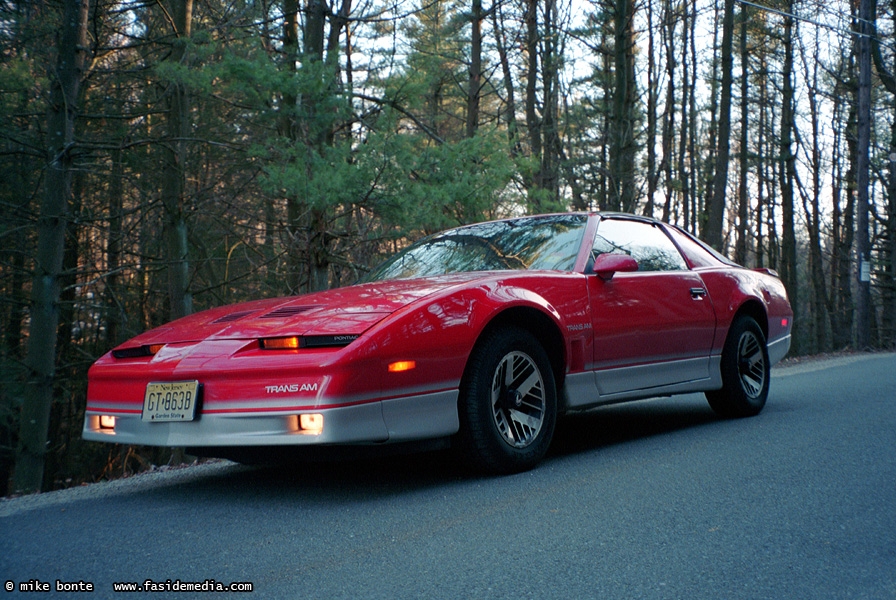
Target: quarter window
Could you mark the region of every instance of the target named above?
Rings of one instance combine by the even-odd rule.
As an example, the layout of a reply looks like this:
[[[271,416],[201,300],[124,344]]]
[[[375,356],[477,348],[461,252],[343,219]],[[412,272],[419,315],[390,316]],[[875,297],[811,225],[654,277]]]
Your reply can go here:
[[[687,270],[687,264],[673,243],[659,227],[648,223],[619,219],[604,219],[600,221],[593,245],[592,253],[595,258],[605,253],[628,254],[636,260],[639,266],[639,271],[666,271]]]

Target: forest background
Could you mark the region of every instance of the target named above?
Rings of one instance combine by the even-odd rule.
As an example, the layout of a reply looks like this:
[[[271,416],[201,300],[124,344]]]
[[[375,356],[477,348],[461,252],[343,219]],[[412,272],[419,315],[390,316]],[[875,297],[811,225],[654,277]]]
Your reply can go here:
[[[237,301],[298,293],[350,283],[382,258],[421,236],[450,226],[509,215],[571,210],[620,210],[658,217],[691,230],[741,264],[779,270],[795,307],[794,353],[896,346],[896,92],[895,1],[756,0],[196,0],[0,0],[0,493],[59,488],[172,461],[169,451],[81,442],[87,369],[96,358],[133,335],[194,311]]]

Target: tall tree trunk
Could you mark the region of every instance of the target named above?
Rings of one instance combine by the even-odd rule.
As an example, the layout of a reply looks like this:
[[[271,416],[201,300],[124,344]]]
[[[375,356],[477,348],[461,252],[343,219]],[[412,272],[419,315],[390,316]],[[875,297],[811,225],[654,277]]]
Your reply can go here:
[[[827,350],[826,333],[828,299],[823,265],[820,198],[821,194],[822,158],[819,106],[817,101],[818,93],[818,62],[815,61],[811,73],[811,82],[808,96],[812,131],[812,152],[811,156],[812,182],[811,209],[803,207],[807,217],[810,249],[810,269],[813,293],[812,308],[814,331],[814,351],[819,352]],[[803,47],[803,59],[808,63],[804,46]]]
[[[25,289],[28,277],[25,267],[26,253],[22,250],[26,236],[25,231],[8,231],[4,226],[3,231],[4,247],[0,249],[0,261],[7,266],[9,274],[9,286],[4,290],[9,308],[4,326],[4,339],[0,347],[0,359],[8,358],[20,361],[22,352],[24,314],[27,303],[27,293]],[[26,190],[30,187],[29,179],[33,170],[33,163],[24,152],[18,152],[16,158],[16,167],[8,182],[13,189]],[[11,211],[15,218],[15,223],[6,223],[11,228],[15,228],[31,211],[29,194],[21,193]],[[19,114],[26,114],[28,110],[28,94],[22,91],[18,108]],[[7,482],[0,482],[0,489],[4,488]],[[0,391],[0,400],[4,392]]]
[[[855,103],[847,103],[847,122],[844,135],[846,139],[848,168],[845,178],[842,174],[840,144],[836,142],[840,131],[835,128],[834,161],[835,172],[832,193],[833,217],[833,241],[831,300],[831,319],[832,341],[835,349],[842,349],[851,343],[855,309],[853,299],[850,268],[851,264],[850,255],[854,238],[856,151],[856,132],[857,112]],[[842,112],[843,97],[848,95],[834,93],[834,117]],[[849,69],[850,87],[849,94],[854,93],[854,65],[850,59]],[[845,182],[845,207],[841,208],[841,198]]]
[[[124,177],[121,148],[114,148],[111,154],[112,170],[108,197],[109,229],[106,242],[107,274],[105,288],[106,304],[108,312],[106,330],[106,345],[112,347],[117,346],[121,341],[122,330],[127,318],[127,313],[122,302],[120,286],[120,274],[123,231],[122,226],[122,220],[124,189]]]
[[[64,247],[62,270],[60,278],[59,315],[60,322],[57,328],[57,362],[61,365],[65,365],[71,349],[77,316],[76,309],[76,290],[78,279],[78,267],[82,249],[79,229],[76,225],[82,218],[83,201],[86,185],[86,172],[77,170],[72,177],[72,192],[69,198],[69,218]]]
[[[31,322],[26,354],[28,377],[20,417],[19,438],[12,490],[27,493],[42,490],[50,413],[53,401],[53,384],[59,316],[59,281],[61,273],[72,181],[78,92],[83,76],[87,39],[88,0],[66,0],[58,45],[57,59],[53,75],[48,121],[48,163],[45,176],[45,188],[38,223],[38,245],[32,287]]]
[[[326,235],[327,220],[321,209],[314,207],[313,198],[301,198],[292,192],[287,198],[287,231],[289,235],[288,257],[289,273],[287,284],[289,292],[295,294],[303,291],[316,291],[328,287],[329,264],[324,240]],[[299,0],[283,0],[284,27],[282,40],[285,69],[290,73],[296,73],[300,57],[303,66],[309,70],[318,68],[322,64],[324,53],[324,34],[326,9],[321,0],[308,0],[304,11],[305,17],[301,56],[299,50]],[[328,133],[318,121],[318,108],[314,94],[298,96],[291,90],[283,94],[280,122],[280,133],[294,145],[300,147],[310,155],[319,151],[326,141]],[[312,160],[306,160],[306,179],[313,180]],[[302,120],[298,119],[296,112],[301,106]],[[322,226],[325,231],[317,233]]]
[[[543,55],[543,72],[542,129],[543,149],[541,171],[541,185],[553,209],[559,202],[559,164],[561,147],[558,129],[559,105],[559,79],[557,75],[558,43],[558,29],[555,22],[557,17],[555,0],[545,0],[544,33],[542,37]]]
[[[511,72],[503,24],[503,20],[499,23],[499,16],[502,12],[500,4],[491,9],[492,22],[495,40],[502,72],[502,78],[506,94],[505,107],[508,140],[511,156],[516,157],[521,152],[516,117],[516,109],[514,79]]]
[[[306,154],[304,177],[309,181],[321,176],[313,167],[335,142],[333,116],[324,106],[339,90],[339,41],[342,29],[347,25],[351,6],[350,0],[343,0],[340,10],[333,15],[324,0],[307,0],[305,6],[301,56],[298,55],[298,0],[283,0],[284,24],[283,45],[287,71],[294,72],[301,57],[301,67],[308,75],[300,79],[320,78],[315,88],[297,96],[290,93],[284,93],[280,127],[281,133]],[[292,193],[287,199],[287,227],[289,234],[288,262],[290,266],[289,287],[291,293],[328,289],[330,282],[331,248],[337,236],[331,232],[332,216],[326,198],[301,198]],[[328,14],[331,18],[329,36],[325,35]],[[295,117],[296,108],[301,108],[301,121]]]
[[[538,116],[538,109],[537,104],[539,40],[538,25],[538,10],[539,2],[535,0],[526,0],[526,10],[525,14],[526,32],[525,42],[527,66],[526,79],[525,114],[529,145],[529,155],[533,164],[541,165],[543,152],[542,139],[542,123]],[[541,212],[542,202],[540,194],[543,185],[540,168],[531,175],[526,183],[529,198],[530,210],[534,212]]]
[[[309,291],[319,291],[329,288],[329,247],[333,238],[328,230],[329,222],[327,211],[319,205],[310,206],[310,220],[308,225]],[[324,34],[328,7],[324,0],[309,0],[305,15],[305,21],[303,51],[303,60],[312,65],[320,64],[324,57]],[[303,97],[303,109],[311,128],[306,138],[309,147],[306,151],[321,153],[325,144],[332,144],[333,136],[332,128],[327,125],[315,123],[321,108],[316,105],[316,99],[310,99],[306,102]],[[307,161],[309,170],[305,175],[312,180],[317,174],[311,171],[311,161]],[[328,81],[323,83],[332,92],[333,82]],[[328,73],[321,76],[329,77]]]
[[[611,207],[616,210],[631,211],[635,203],[634,172],[634,130],[635,96],[633,27],[634,9],[632,0],[614,0],[614,90],[611,132],[610,164],[612,192]]]
[[[667,86],[663,120],[661,144],[663,153],[659,170],[664,175],[665,198],[661,220],[670,221],[672,217],[674,187],[673,176],[673,153],[672,148],[675,125],[675,37],[676,21],[673,8],[671,3],[663,3],[664,11],[662,34],[666,53],[666,62]]]
[[[302,246],[303,233],[301,229],[302,208],[298,197],[291,194],[286,198],[287,267],[286,289],[289,293],[298,294],[304,279],[304,264]],[[294,78],[299,57],[298,22],[299,0],[283,0],[283,23],[282,43],[283,67],[288,74]],[[287,87],[281,99],[278,133],[289,140],[291,144],[299,144],[300,137],[296,114],[298,97],[291,87]]]
[[[776,199],[779,195],[780,161],[778,157],[780,153],[780,147],[775,147],[775,137],[771,134],[776,123],[780,122],[776,115],[778,99],[774,94],[777,87],[770,81],[766,88],[767,120],[769,131],[766,142],[765,156],[770,157],[765,162],[765,170],[767,186],[767,198],[765,214],[766,230],[766,246],[768,262],[767,266],[780,271],[780,248],[777,221],[777,203]],[[777,140],[780,146],[780,135]]]
[[[723,243],[723,224],[726,201],[730,138],[730,120],[733,79],[733,52],[734,0],[725,0],[723,20],[721,58],[722,73],[721,92],[719,111],[718,144],[711,202],[707,209],[707,222],[704,238],[706,242],[721,251]]]
[[[698,220],[700,191],[699,186],[699,163],[696,146],[697,142],[697,118],[696,85],[691,85],[688,99],[691,129],[691,133],[689,137],[688,152],[690,160],[690,171],[691,207],[689,212],[691,216],[690,222],[686,222],[686,228],[693,233],[697,232],[696,224]],[[696,79],[698,71],[696,39],[697,35],[696,29],[697,17],[697,0],[693,0],[691,7],[691,13],[690,52],[691,72]]]
[[[749,204],[748,191],[749,161],[748,156],[749,122],[748,118],[749,96],[749,58],[747,42],[747,23],[748,19],[747,6],[742,4],[740,10],[741,21],[740,26],[741,76],[740,92],[741,92],[739,172],[737,213],[738,217],[738,224],[736,236],[734,261],[745,266],[747,257],[747,242],[750,230],[748,222],[748,208]]]
[[[532,157],[540,162],[542,146],[540,122],[537,115],[538,52],[538,44],[539,40],[537,15],[539,3],[535,0],[527,0],[525,17],[526,27],[526,36],[525,41],[527,68],[526,73],[526,88],[525,107],[526,125],[529,137],[530,153]]]
[[[274,264],[275,250],[276,215],[275,196],[271,194],[265,194],[263,199],[264,213],[264,240],[262,245],[263,257],[266,262],[264,269],[270,283],[273,284],[272,279],[277,276]],[[269,57],[274,55],[274,36],[270,29],[271,21],[265,17],[261,24],[261,43]],[[260,6],[262,15],[268,15],[270,10],[268,0],[262,0]]]
[[[690,136],[690,131],[696,124],[690,121],[687,101],[691,86],[687,56],[688,52],[688,37],[691,32],[689,22],[690,22],[688,5],[685,0],[681,5],[683,10],[683,22],[682,26],[683,38],[681,49],[682,78],[681,101],[681,119],[682,123],[679,138],[678,163],[678,186],[681,191],[681,202],[685,228],[690,225],[690,201],[691,191],[688,185],[687,143]]]
[[[706,237],[708,228],[708,214],[713,201],[716,160],[718,149],[718,135],[717,131],[719,122],[718,103],[718,89],[719,85],[718,74],[718,61],[714,60],[712,66],[710,97],[710,105],[708,141],[708,149],[705,165],[706,173],[704,179],[704,193],[705,199],[698,218],[698,230],[701,236]],[[718,46],[719,16],[718,3],[716,2],[714,12],[713,43],[713,52]]]
[[[466,137],[471,138],[475,136],[479,125],[479,119],[480,97],[482,82],[482,40],[481,25],[483,17],[481,0],[472,0],[471,25],[471,56],[467,96],[466,127]]]
[[[888,155],[889,178],[887,188],[887,215],[884,231],[883,271],[882,276],[883,281],[882,298],[882,344],[890,348],[896,348],[896,90],[890,90],[892,95],[892,105],[893,113],[891,117],[890,144]],[[891,0],[891,14],[896,27],[896,0]],[[894,54],[891,72],[896,74],[896,54]]]
[[[646,137],[647,155],[647,196],[644,211],[645,216],[652,217],[654,212],[655,195],[658,181],[656,165],[656,154],[655,145],[657,130],[656,113],[658,101],[658,94],[656,88],[655,60],[654,51],[655,45],[653,19],[653,0],[647,0],[647,7],[648,58],[647,77],[647,133]]]
[[[767,97],[768,93],[768,70],[765,58],[761,56],[757,74],[759,78],[759,88],[758,93],[759,111],[757,127],[756,161],[757,185],[756,236],[755,252],[756,256],[755,266],[759,268],[768,264],[763,213],[766,204],[765,199],[766,190],[770,188],[767,184],[766,133],[769,128],[768,121]]]
[[[180,81],[167,81],[167,141],[164,154],[164,173],[162,185],[162,202],[165,214],[165,234],[167,247],[168,294],[171,320],[180,318],[192,313],[192,296],[189,289],[188,228],[186,217],[186,147],[191,128],[188,92]],[[187,46],[191,33],[193,0],[172,0],[170,13],[173,19],[175,39],[168,60],[177,64],[183,63],[187,54]]]
[[[782,255],[781,268],[782,280],[787,290],[794,313],[795,328],[799,331],[802,327],[801,322],[797,267],[793,188],[795,180],[795,157],[792,146],[794,130],[794,96],[792,83],[793,65],[793,19],[785,16],[784,25],[784,56],[780,147],[781,165],[781,198],[783,227],[782,236]],[[793,341],[793,351],[797,353],[803,336],[796,334]],[[788,14],[792,14],[793,4],[791,0],[787,9]]]
[[[557,128],[559,93],[559,87],[556,67],[558,30],[553,23],[557,17],[556,0],[545,0],[541,34],[538,25],[538,8],[540,3],[535,0],[527,0],[525,17],[526,23],[526,34],[525,43],[527,58],[525,110],[529,142],[529,153],[531,164],[536,165],[534,172],[527,176],[524,183],[527,189],[530,212],[540,212],[549,207],[554,207],[559,200],[559,161],[562,148]],[[539,104],[538,85],[539,81],[538,64],[539,56],[541,60],[541,116],[538,112]]]
[[[889,177],[887,189],[887,218],[885,223],[882,277],[883,281],[882,342],[886,347],[892,348],[896,347],[896,104],[892,114],[889,159]],[[896,64],[894,64],[894,72],[896,72]],[[893,17],[896,19],[896,10]]]
[[[856,249],[858,263],[856,271],[858,300],[856,314],[856,346],[861,350],[871,345],[871,325],[872,319],[870,299],[870,277],[871,263],[869,235],[869,173],[871,126],[871,61],[872,5],[871,0],[859,0],[858,29],[861,34],[856,37],[859,73],[857,97],[857,187],[856,210],[857,214]]]
[[[611,128],[609,116],[611,112],[611,100],[613,92],[612,78],[606,76],[601,79],[602,84],[600,110],[603,117],[601,125],[598,164],[598,210],[609,210],[610,187],[611,183],[608,175],[610,136]],[[611,52],[603,52],[602,57],[602,70],[604,74],[611,73]],[[600,47],[608,48],[607,34],[606,30],[602,28]]]

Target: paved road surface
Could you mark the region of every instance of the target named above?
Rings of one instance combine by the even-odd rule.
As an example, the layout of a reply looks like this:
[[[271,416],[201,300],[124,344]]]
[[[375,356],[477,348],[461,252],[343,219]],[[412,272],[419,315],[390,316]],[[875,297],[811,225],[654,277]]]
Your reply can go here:
[[[94,593],[0,593],[4,597],[312,598],[455,599],[632,599],[896,599],[896,353],[818,361],[774,371],[769,403],[760,417],[735,421],[717,420],[699,394],[621,405],[562,421],[549,458],[536,470],[515,476],[492,478],[470,476],[454,466],[447,454],[431,454],[285,470],[249,468],[222,462],[0,503],[0,582],[82,582],[94,585]],[[143,583],[148,579],[158,582],[252,582],[252,594],[125,593],[113,593],[113,582]]]

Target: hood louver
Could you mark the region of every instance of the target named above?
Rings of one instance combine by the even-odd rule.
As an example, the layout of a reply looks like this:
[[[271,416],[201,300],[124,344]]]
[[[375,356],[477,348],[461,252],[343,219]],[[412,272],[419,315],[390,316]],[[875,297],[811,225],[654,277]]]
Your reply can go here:
[[[236,321],[252,314],[257,311],[244,311],[240,312],[234,312],[219,318],[210,323],[215,324],[226,323]]]
[[[317,306],[283,306],[259,317],[261,319],[266,319],[289,318],[319,307]]]

